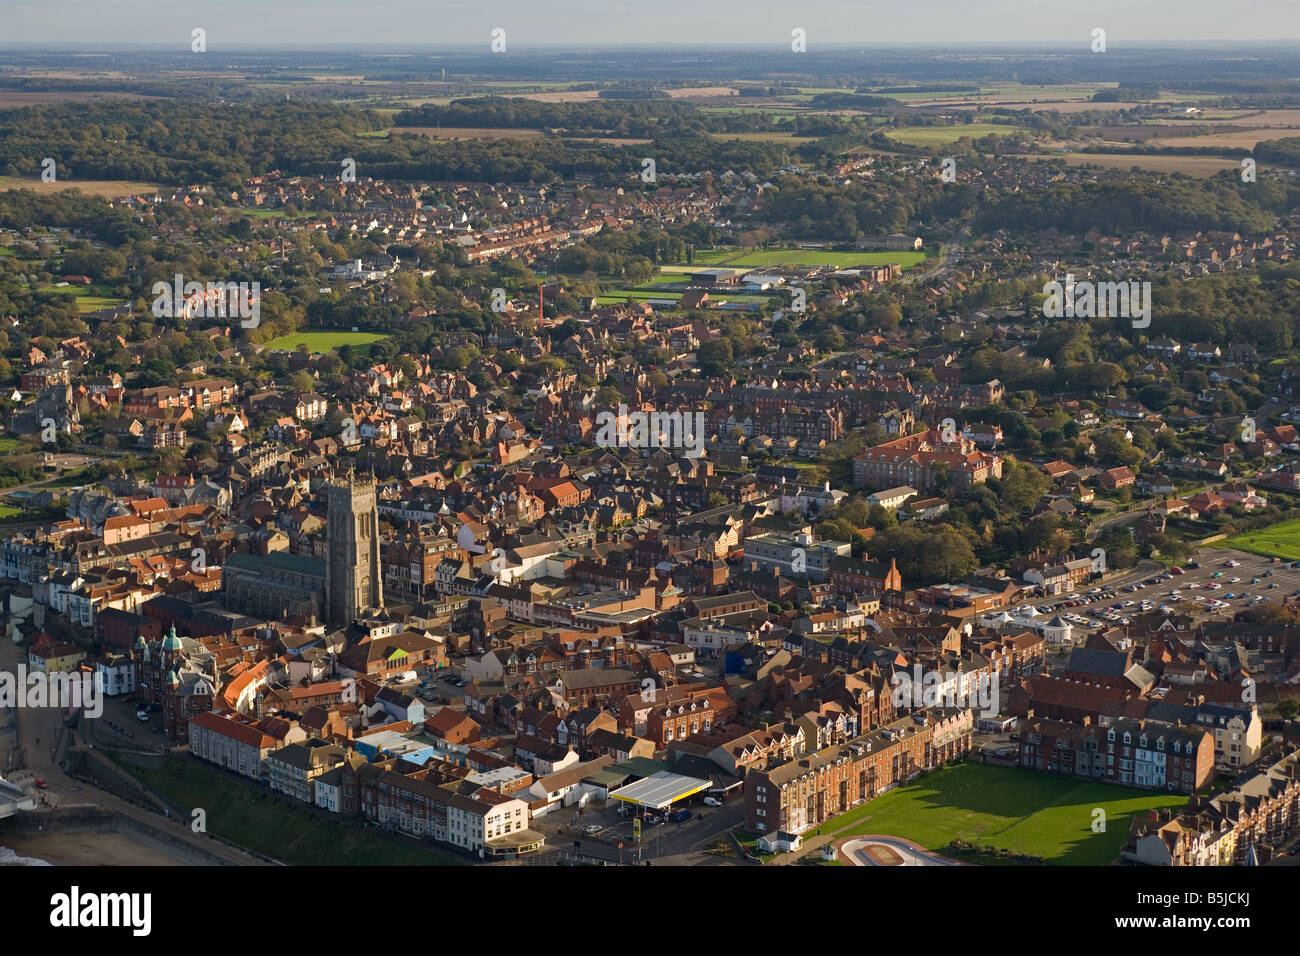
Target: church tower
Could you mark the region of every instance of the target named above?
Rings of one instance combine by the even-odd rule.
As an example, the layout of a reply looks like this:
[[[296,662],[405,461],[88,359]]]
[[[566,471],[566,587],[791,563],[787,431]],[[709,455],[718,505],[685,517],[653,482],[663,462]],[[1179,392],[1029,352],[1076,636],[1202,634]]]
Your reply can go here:
[[[359,479],[350,473],[345,479],[337,479],[327,486],[327,531],[326,590],[328,623],[341,626],[350,624],[368,610],[383,607],[376,486],[373,479]]]

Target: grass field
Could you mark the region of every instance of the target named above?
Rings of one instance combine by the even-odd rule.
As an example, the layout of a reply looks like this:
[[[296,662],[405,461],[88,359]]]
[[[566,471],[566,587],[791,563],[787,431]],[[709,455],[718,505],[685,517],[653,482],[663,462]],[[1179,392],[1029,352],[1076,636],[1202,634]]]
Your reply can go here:
[[[107,290],[102,287],[72,286],[61,287],[46,286],[36,290],[43,293],[68,294],[75,296],[78,309],[80,313],[87,313],[114,306],[124,301],[120,298],[101,294]]]
[[[259,220],[264,220],[276,218],[311,218],[319,214],[313,210],[299,210],[292,215],[282,208],[267,208],[247,207],[240,210],[251,218]]]
[[[334,866],[345,860],[349,866],[390,865],[460,865],[462,861],[411,841],[389,837],[371,829],[348,825],[304,808],[292,807],[255,784],[238,781],[187,756],[173,756],[158,770],[122,763],[125,770],[182,806],[205,809],[208,832],[235,843],[296,865]]]
[[[357,347],[368,347],[372,342],[388,337],[379,333],[326,330],[322,331],[303,330],[292,334],[279,337],[266,343],[265,348],[274,349],[296,350],[299,343],[305,343],[310,351],[324,353],[346,345]]]
[[[940,850],[954,838],[1041,857],[1050,865],[1106,865],[1116,858],[1126,840],[1133,814],[1161,807],[1185,808],[1187,796],[1079,781],[1020,769],[962,763],[933,773],[918,782],[875,799],[826,824],[838,838],[865,833],[905,837],[933,850]],[[1105,811],[1105,832],[1093,832],[1094,811],[1098,807]]]
[[[87,195],[109,198],[142,194],[152,194],[163,188],[156,184],[133,181],[69,180],[44,183],[37,177],[0,176],[0,190],[27,189],[45,195],[76,188]]]
[[[969,123],[952,126],[906,127],[895,130],[890,130],[887,134],[890,138],[908,145],[919,146],[933,146],[950,144],[963,137],[980,138],[990,135],[1004,135],[1017,132],[1026,132],[1023,127],[985,123]]]
[[[1214,547],[1231,548],[1269,557],[1281,557],[1290,561],[1300,560],[1300,520],[1293,520],[1243,534],[1215,543]]]
[[[730,133],[724,132],[708,134],[716,139],[748,142],[799,143],[810,142],[814,137],[796,136],[792,132],[779,131],[767,131],[763,132],[752,132]]]
[[[919,264],[929,258],[926,252],[882,252],[850,251],[846,252],[816,249],[785,248],[746,251],[733,249],[696,249],[693,265],[677,264],[663,268],[664,272],[683,273],[715,267],[759,268],[780,265],[828,265],[842,268],[857,265],[879,265],[898,263],[906,270]]]

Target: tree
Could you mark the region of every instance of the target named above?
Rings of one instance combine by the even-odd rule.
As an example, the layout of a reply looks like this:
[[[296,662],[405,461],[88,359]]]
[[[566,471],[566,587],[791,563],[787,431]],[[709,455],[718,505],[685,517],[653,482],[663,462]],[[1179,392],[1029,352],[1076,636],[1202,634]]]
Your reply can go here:
[[[1046,474],[1034,467],[1010,460],[1004,461],[1000,497],[1004,504],[1019,511],[1032,508],[1049,489],[1050,481]]]
[[[937,460],[931,464],[931,473],[934,490],[940,495],[947,495],[952,486],[952,480],[951,469],[947,462]]]
[[[722,375],[729,371],[733,361],[733,350],[731,342],[728,338],[722,337],[701,344],[697,350],[697,357],[704,373],[711,376]]]

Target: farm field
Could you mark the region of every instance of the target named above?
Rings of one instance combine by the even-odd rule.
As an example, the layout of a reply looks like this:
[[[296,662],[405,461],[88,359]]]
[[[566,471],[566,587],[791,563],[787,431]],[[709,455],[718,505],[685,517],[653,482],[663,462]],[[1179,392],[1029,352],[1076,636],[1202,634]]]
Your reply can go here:
[[[1108,168],[1127,169],[1136,166],[1153,172],[1170,173],[1179,172],[1198,177],[1209,177],[1224,169],[1240,169],[1240,160],[1208,156],[1185,156],[1115,153],[1071,153],[1052,154],[1026,154],[1021,158],[1045,160],[1064,160],[1067,164],[1079,166],[1094,165]]]
[[[292,334],[279,337],[266,343],[264,347],[268,349],[280,349],[295,350],[300,343],[305,343],[310,352],[327,352],[345,345],[351,345],[355,347],[368,347],[371,343],[387,337],[380,333],[342,331],[337,330],[303,330]]]
[[[983,86],[976,92],[960,90],[932,90],[914,93],[891,93],[883,91],[871,95],[889,96],[902,102],[912,104],[942,105],[958,103],[972,103],[976,100],[983,104],[1020,103],[1052,101],[1081,102],[1086,101],[1099,90],[1114,85],[1104,84],[1042,86],[1018,84]]]
[[[43,182],[37,177],[0,176],[0,190],[23,189],[31,190],[43,195],[47,195],[72,189],[77,189],[87,195],[111,198],[141,194],[153,194],[163,188],[157,184],[133,181],[75,180],[62,180],[54,182]]]
[[[488,139],[541,139],[545,134],[542,130],[527,128],[480,128],[436,127],[403,127],[395,126],[388,132],[393,135],[408,133],[427,136],[431,138],[455,140]]]
[[[1113,785],[1087,782],[1019,769],[968,763],[942,769],[910,785],[883,795],[820,827],[838,837],[860,834],[903,836],[937,852],[954,839],[1042,857],[1047,865],[1105,866],[1115,859],[1126,841],[1133,814],[1161,807],[1184,808],[1188,797],[1166,792],[1150,792]],[[1092,830],[1095,807],[1105,811],[1106,831],[1098,833]]]
[[[1237,536],[1215,543],[1214,547],[1232,548],[1268,557],[1280,557],[1290,561],[1300,560],[1300,520],[1293,520],[1257,530],[1249,531]]]
[[[36,92],[6,90],[0,93],[0,109],[7,109],[55,103],[76,102],[88,102],[112,100],[136,100],[159,99],[151,95],[125,92],[101,91],[78,91]]]
[[[946,145],[964,137],[979,138],[991,135],[1005,135],[1017,132],[1027,132],[1024,127],[986,123],[968,123],[953,126],[907,127],[888,131],[889,138],[908,145],[921,146]]]
[[[1300,129],[1300,109],[1267,109],[1263,110],[1206,111],[1196,116],[1195,121],[1213,120],[1217,123],[1246,126],[1251,128]]]
[[[747,142],[800,143],[809,142],[816,137],[796,136],[792,132],[774,131],[767,131],[765,132],[724,133],[709,133],[712,138],[720,140],[729,140]]]
[[[1243,128],[1229,132],[1224,132],[1193,136],[1161,137],[1152,138],[1147,141],[1150,145],[1168,147],[1214,147],[1239,150],[1252,150],[1259,142],[1277,139],[1300,134],[1300,130],[1288,131],[1284,129],[1272,128]]]

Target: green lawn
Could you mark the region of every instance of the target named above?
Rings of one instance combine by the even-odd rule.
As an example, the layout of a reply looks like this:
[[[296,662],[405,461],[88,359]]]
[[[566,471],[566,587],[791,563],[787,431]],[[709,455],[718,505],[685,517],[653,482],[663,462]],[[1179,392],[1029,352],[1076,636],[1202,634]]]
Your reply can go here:
[[[1007,125],[986,123],[969,123],[950,126],[905,127],[887,132],[889,137],[902,143],[915,146],[933,146],[950,144],[962,137],[980,138],[990,135],[1004,135],[1016,132],[1026,132],[1025,128]]]
[[[292,215],[282,208],[243,207],[241,211],[251,218],[261,220],[277,218],[311,218],[321,214],[311,210],[299,210]]]
[[[279,349],[296,350],[298,343],[305,343],[310,351],[324,353],[345,345],[351,345],[355,347],[368,346],[375,341],[388,337],[380,333],[327,330],[322,331],[302,330],[293,334],[279,337],[266,343],[266,349]]]
[[[859,834],[900,835],[938,852],[954,838],[1041,857],[1050,865],[1107,865],[1117,857],[1126,840],[1133,814],[1160,807],[1185,808],[1187,796],[1086,782],[1019,769],[969,763],[946,768],[867,803],[830,822],[837,838]],[[1102,808],[1106,814],[1105,833],[1093,833],[1093,808]]]
[[[125,770],[184,807],[205,809],[208,831],[229,841],[296,865],[463,865],[457,857],[440,854],[428,846],[388,836],[374,830],[334,821],[306,808],[292,806],[257,785],[236,780],[187,756],[173,756],[159,769],[151,770],[118,761]]]
[[[1290,561],[1300,560],[1300,520],[1292,520],[1261,529],[1247,532],[1220,542],[1215,542],[1213,547],[1232,548],[1269,557],[1281,557]]]
[[[124,301],[120,297],[104,295],[106,288],[102,286],[69,286],[61,287],[47,286],[37,289],[39,293],[70,294],[76,297],[76,301],[79,312],[86,313],[118,305]]]

